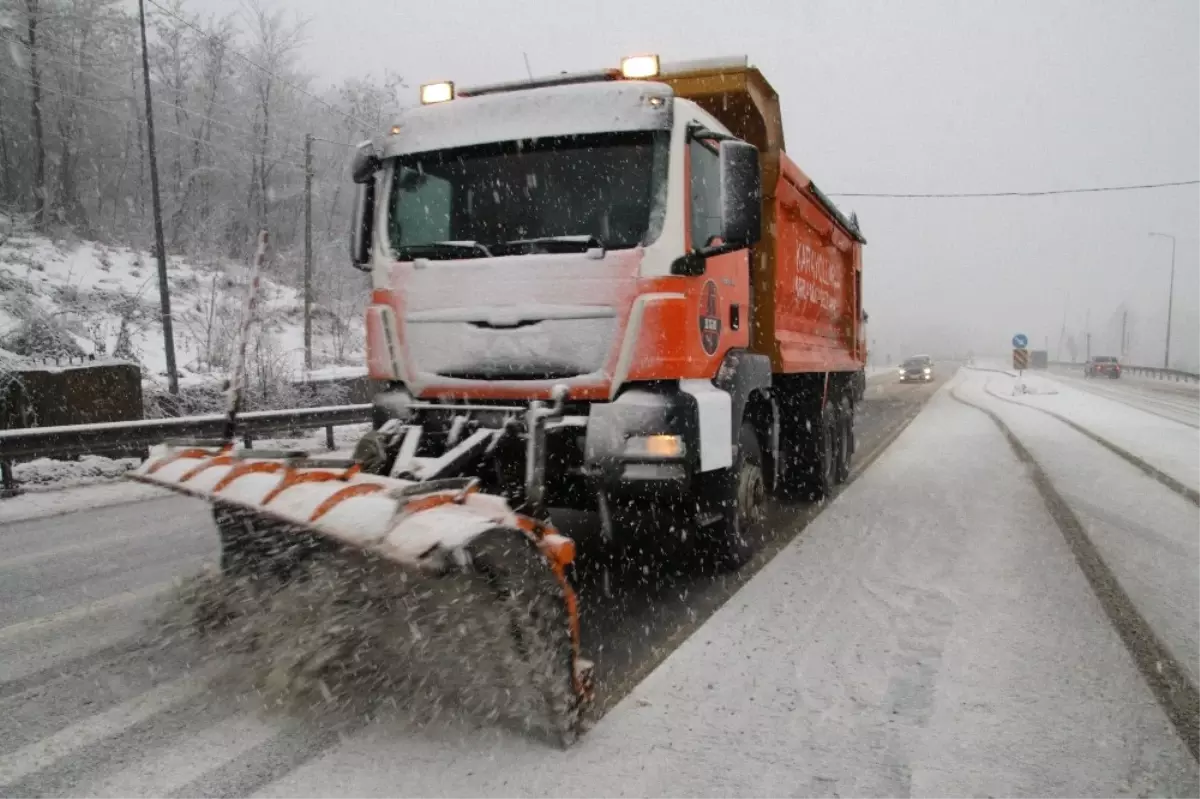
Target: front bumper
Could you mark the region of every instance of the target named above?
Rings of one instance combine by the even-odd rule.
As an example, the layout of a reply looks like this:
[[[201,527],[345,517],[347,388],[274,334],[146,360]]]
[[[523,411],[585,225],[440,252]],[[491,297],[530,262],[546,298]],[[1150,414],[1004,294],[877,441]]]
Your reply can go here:
[[[563,418],[549,423],[546,430],[546,497],[551,504],[587,509],[593,505],[597,490],[616,498],[685,493],[700,465],[701,443],[700,407],[696,396],[672,383],[629,387],[612,402],[569,403]],[[437,457],[437,442],[444,439],[456,416],[467,416],[479,426],[496,427],[506,424],[521,429],[524,421],[511,408],[518,403],[496,403],[494,412],[487,400],[459,410],[458,403],[414,400],[403,387],[394,386],[375,396],[374,427],[392,418],[422,426],[431,447],[420,454]],[[512,488],[522,470],[524,448],[510,438],[509,445],[497,449],[496,457],[504,462]]]

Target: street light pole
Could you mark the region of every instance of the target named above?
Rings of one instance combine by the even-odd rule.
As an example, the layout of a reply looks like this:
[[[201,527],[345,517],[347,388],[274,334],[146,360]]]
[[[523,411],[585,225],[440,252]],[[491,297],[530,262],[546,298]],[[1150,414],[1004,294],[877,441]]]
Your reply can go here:
[[[1168,305],[1166,335],[1166,339],[1164,357],[1164,369],[1170,368],[1169,364],[1170,342],[1172,317],[1173,303],[1173,286],[1175,270],[1175,262],[1176,242],[1175,235],[1155,232],[1150,232],[1149,236],[1159,236],[1170,239],[1172,243],[1171,265],[1168,298]]]

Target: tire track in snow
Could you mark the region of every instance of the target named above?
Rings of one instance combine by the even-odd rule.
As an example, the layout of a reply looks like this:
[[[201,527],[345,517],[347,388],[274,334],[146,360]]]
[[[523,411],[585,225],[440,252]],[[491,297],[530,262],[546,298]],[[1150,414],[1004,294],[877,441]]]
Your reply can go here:
[[[1194,759],[1200,760],[1200,693],[1180,662],[1173,656],[1125,591],[1091,539],[1084,526],[1038,462],[997,413],[960,396],[956,387],[949,392],[953,399],[986,415],[995,423],[1008,441],[1017,458],[1027,466],[1030,477],[1046,505],[1046,509],[1065,538],[1089,584],[1144,679]],[[1093,437],[1087,430],[1079,429],[1083,434]],[[1013,403],[1028,408],[1023,403]]]
[[[135,697],[6,754],[0,756],[0,785],[6,795],[26,795],[19,784],[27,777],[68,759],[73,760],[79,751],[112,738],[114,733],[126,730],[153,718],[173,706],[202,695],[207,688],[208,675],[197,674],[159,685]]]
[[[1069,375],[1058,375],[1066,378],[1074,388],[1152,415],[1189,426],[1195,429],[1200,429],[1200,423],[1197,419],[1197,406],[1182,399],[1178,401],[1168,398],[1153,397],[1138,393],[1121,391],[1114,387],[1100,388],[1086,383],[1084,379]],[[1161,411],[1171,411],[1170,415]],[[1175,414],[1185,414],[1185,418]]]
[[[1051,410],[1017,401],[1000,395],[992,391],[989,382],[985,387],[986,393],[998,400],[1024,408],[1038,411],[1054,418],[1109,450],[1165,487],[1200,507],[1200,492],[1188,486],[1125,449],[1063,415]]]

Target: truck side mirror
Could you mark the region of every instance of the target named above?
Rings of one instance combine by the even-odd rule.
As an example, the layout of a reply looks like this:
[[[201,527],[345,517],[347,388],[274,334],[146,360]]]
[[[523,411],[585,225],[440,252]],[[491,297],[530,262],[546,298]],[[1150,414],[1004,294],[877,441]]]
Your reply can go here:
[[[762,202],[761,175],[757,148],[743,141],[727,139],[719,143],[719,165],[721,200],[722,239],[730,249],[753,246],[759,241],[761,234],[761,208]]]
[[[363,271],[371,271],[371,245],[373,238],[373,233],[375,210],[375,184],[373,179],[371,182],[359,184],[356,191],[352,215],[351,246],[351,260],[354,267]]]
[[[370,271],[371,251],[375,214],[375,174],[381,166],[379,158],[375,155],[373,145],[368,141],[358,146],[352,165],[352,177],[357,187],[352,214],[351,247],[351,261],[354,266],[363,271]]]
[[[705,130],[693,131],[698,138],[716,138],[719,142],[719,165],[721,234],[712,238],[708,245],[688,252],[676,259],[671,266],[671,274],[685,276],[704,275],[707,258],[753,246],[761,238],[761,206],[762,200],[761,175],[757,148],[750,144]]]

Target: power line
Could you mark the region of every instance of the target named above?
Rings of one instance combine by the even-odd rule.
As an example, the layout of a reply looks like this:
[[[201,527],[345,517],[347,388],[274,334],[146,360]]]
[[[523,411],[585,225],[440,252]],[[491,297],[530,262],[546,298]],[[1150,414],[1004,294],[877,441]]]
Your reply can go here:
[[[838,197],[889,198],[900,199],[953,198],[1029,197],[1089,193],[1112,192],[1185,186],[1200,184],[1200,180],[1097,187],[1034,191],[983,192],[975,193],[855,193],[837,192],[827,193],[827,196]]]
[[[371,128],[369,124],[346,113],[306,90],[280,77],[269,69],[259,64],[211,34],[208,33],[191,22],[166,9],[154,0],[146,0],[161,12],[183,24],[208,39],[218,41],[227,51],[297,92],[306,96],[330,110],[367,129]]]
[[[284,165],[303,170],[303,166],[297,163],[281,159],[265,156],[235,147],[220,145],[191,136],[174,130],[164,129],[159,132],[179,139],[198,143],[216,150],[238,154],[276,164]],[[61,91],[42,85],[40,90],[53,94],[72,99],[81,104],[110,115],[117,119],[129,122],[134,122],[144,128],[147,124],[145,120],[124,115],[112,109],[92,102],[87,98]],[[8,77],[27,86],[32,86],[33,84],[7,72],[0,71],[0,76]]]

